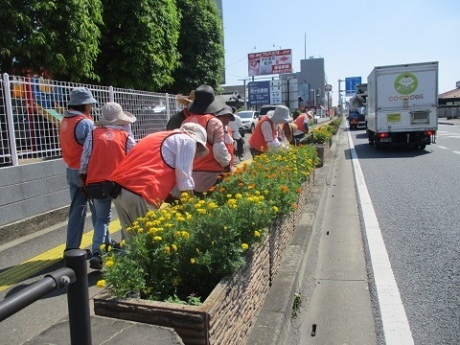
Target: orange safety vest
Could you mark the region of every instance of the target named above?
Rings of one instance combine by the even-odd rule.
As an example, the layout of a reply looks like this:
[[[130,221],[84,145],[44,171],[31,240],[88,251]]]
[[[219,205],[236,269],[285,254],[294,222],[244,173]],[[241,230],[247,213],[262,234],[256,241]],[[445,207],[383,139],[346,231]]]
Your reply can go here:
[[[93,130],[92,134],[93,138],[92,143],[92,152],[88,164],[87,180],[86,181],[87,184],[105,181],[108,177],[126,156],[127,140],[129,134],[125,131],[108,127],[98,127]]]
[[[305,116],[306,118],[307,114],[303,113],[299,115],[294,122],[297,125],[298,129],[304,133],[308,132],[307,131],[307,129],[304,124]]]
[[[92,120],[91,117],[87,116],[83,114],[79,114],[71,117],[64,117],[60,124],[60,131],[59,135],[60,139],[60,147],[61,145],[63,159],[70,169],[79,169],[80,165],[80,161],[83,149],[83,145],[79,143],[76,139],[75,135],[76,127],[80,121],[86,118]]]
[[[274,128],[274,122],[269,119],[266,115],[262,117],[262,118],[258,123],[256,127],[249,140],[249,144],[252,148],[261,152],[265,152],[268,151],[268,147],[264,137],[262,133],[261,127],[264,122],[268,121],[271,125],[273,138],[275,138],[276,134],[276,132]]]
[[[218,162],[214,157],[213,153],[212,146],[209,142],[209,136],[206,145],[210,153],[204,157],[200,158],[195,158],[194,162],[193,171],[216,172],[221,172],[225,169]],[[211,114],[200,115],[196,115],[192,114],[185,119],[184,123],[188,123],[191,122],[200,124],[207,132],[207,128],[208,122],[213,118],[217,118]]]
[[[148,135],[139,141],[130,151],[124,160],[119,164],[108,178],[108,180],[115,182],[132,192],[141,196],[158,209],[176,184],[175,169],[166,163],[161,153],[161,148],[165,139],[172,135],[182,134],[180,132],[162,131],[154,133]]]

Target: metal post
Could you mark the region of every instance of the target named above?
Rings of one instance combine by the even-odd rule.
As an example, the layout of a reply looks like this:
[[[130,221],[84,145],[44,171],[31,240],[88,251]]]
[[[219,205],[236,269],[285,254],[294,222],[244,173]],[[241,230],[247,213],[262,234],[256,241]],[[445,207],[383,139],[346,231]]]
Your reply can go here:
[[[9,75],[7,73],[3,73],[3,82],[5,94],[4,93],[5,103],[5,108],[7,117],[8,135],[10,149],[11,153],[12,165],[17,167],[19,164],[18,159],[18,155],[16,141],[14,125],[13,111],[12,104],[12,99],[10,85]]]
[[[75,270],[76,282],[69,285],[67,289],[68,300],[69,320],[70,336],[72,345],[91,345],[92,343],[90,314],[89,307],[89,301],[88,282],[86,261],[87,255],[85,250],[77,249],[67,251],[64,255],[65,266]]]

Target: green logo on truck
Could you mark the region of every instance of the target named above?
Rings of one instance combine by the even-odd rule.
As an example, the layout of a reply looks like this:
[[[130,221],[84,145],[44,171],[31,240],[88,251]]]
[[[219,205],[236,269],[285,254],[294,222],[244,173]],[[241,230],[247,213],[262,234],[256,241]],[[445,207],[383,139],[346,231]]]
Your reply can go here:
[[[416,77],[411,73],[406,73],[399,75],[396,79],[394,83],[395,90],[399,93],[403,95],[407,95],[412,93],[417,89],[418,85],[418,81]]]

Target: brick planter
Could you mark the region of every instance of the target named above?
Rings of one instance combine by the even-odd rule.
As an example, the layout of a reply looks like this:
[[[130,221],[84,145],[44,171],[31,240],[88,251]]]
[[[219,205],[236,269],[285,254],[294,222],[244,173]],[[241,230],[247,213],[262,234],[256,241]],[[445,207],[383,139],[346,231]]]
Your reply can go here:
[[[221,281],[214,289],[205,301],[202,306],[191,306],[136,299],[122,299],[111,296],[105,289],[94,298],[94,310],[97,315],[140,322],[174,328],[183,341],[185,345],[215,345],[219,344],[234,345],[245,344],[248,335],[266,298],[272,282],[278,271],[281,260],[281,256],[291,239],[304,207],[313,181],[312,175],[308,182],[304,183],[302,191],[299,197],[297,210],[290,215],[276,221],[271,227],[268,235],[263,242],[249,253],[246,265],[241,268],[231,276]]]

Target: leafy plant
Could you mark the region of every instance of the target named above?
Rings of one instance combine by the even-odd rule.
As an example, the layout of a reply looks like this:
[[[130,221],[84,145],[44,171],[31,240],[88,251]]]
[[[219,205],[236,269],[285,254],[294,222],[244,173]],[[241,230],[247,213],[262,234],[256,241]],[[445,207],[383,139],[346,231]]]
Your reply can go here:
[[[253,162],[235,170],[232,174],[225,175],[215,187],[201,199],[184,194],[179,202],[156,211],[149,211],[145,216],[138,219],[127,231],[133,235],[131,240],[126,242],[122,256],[113,251],[105,253],[103,281],[98,286],[108,285],[111,292],[118,297],[138,296],[142,299],[197,302],[205,300],[217,283],[243,265],[248,251],[263,240],[270,226],[276,219],[292,212],[297,206],[297,201],[303,184],[310,176],[316,163],[316,153],[312,145],[293,147],[287,151],[275,151],[255,157]]]

